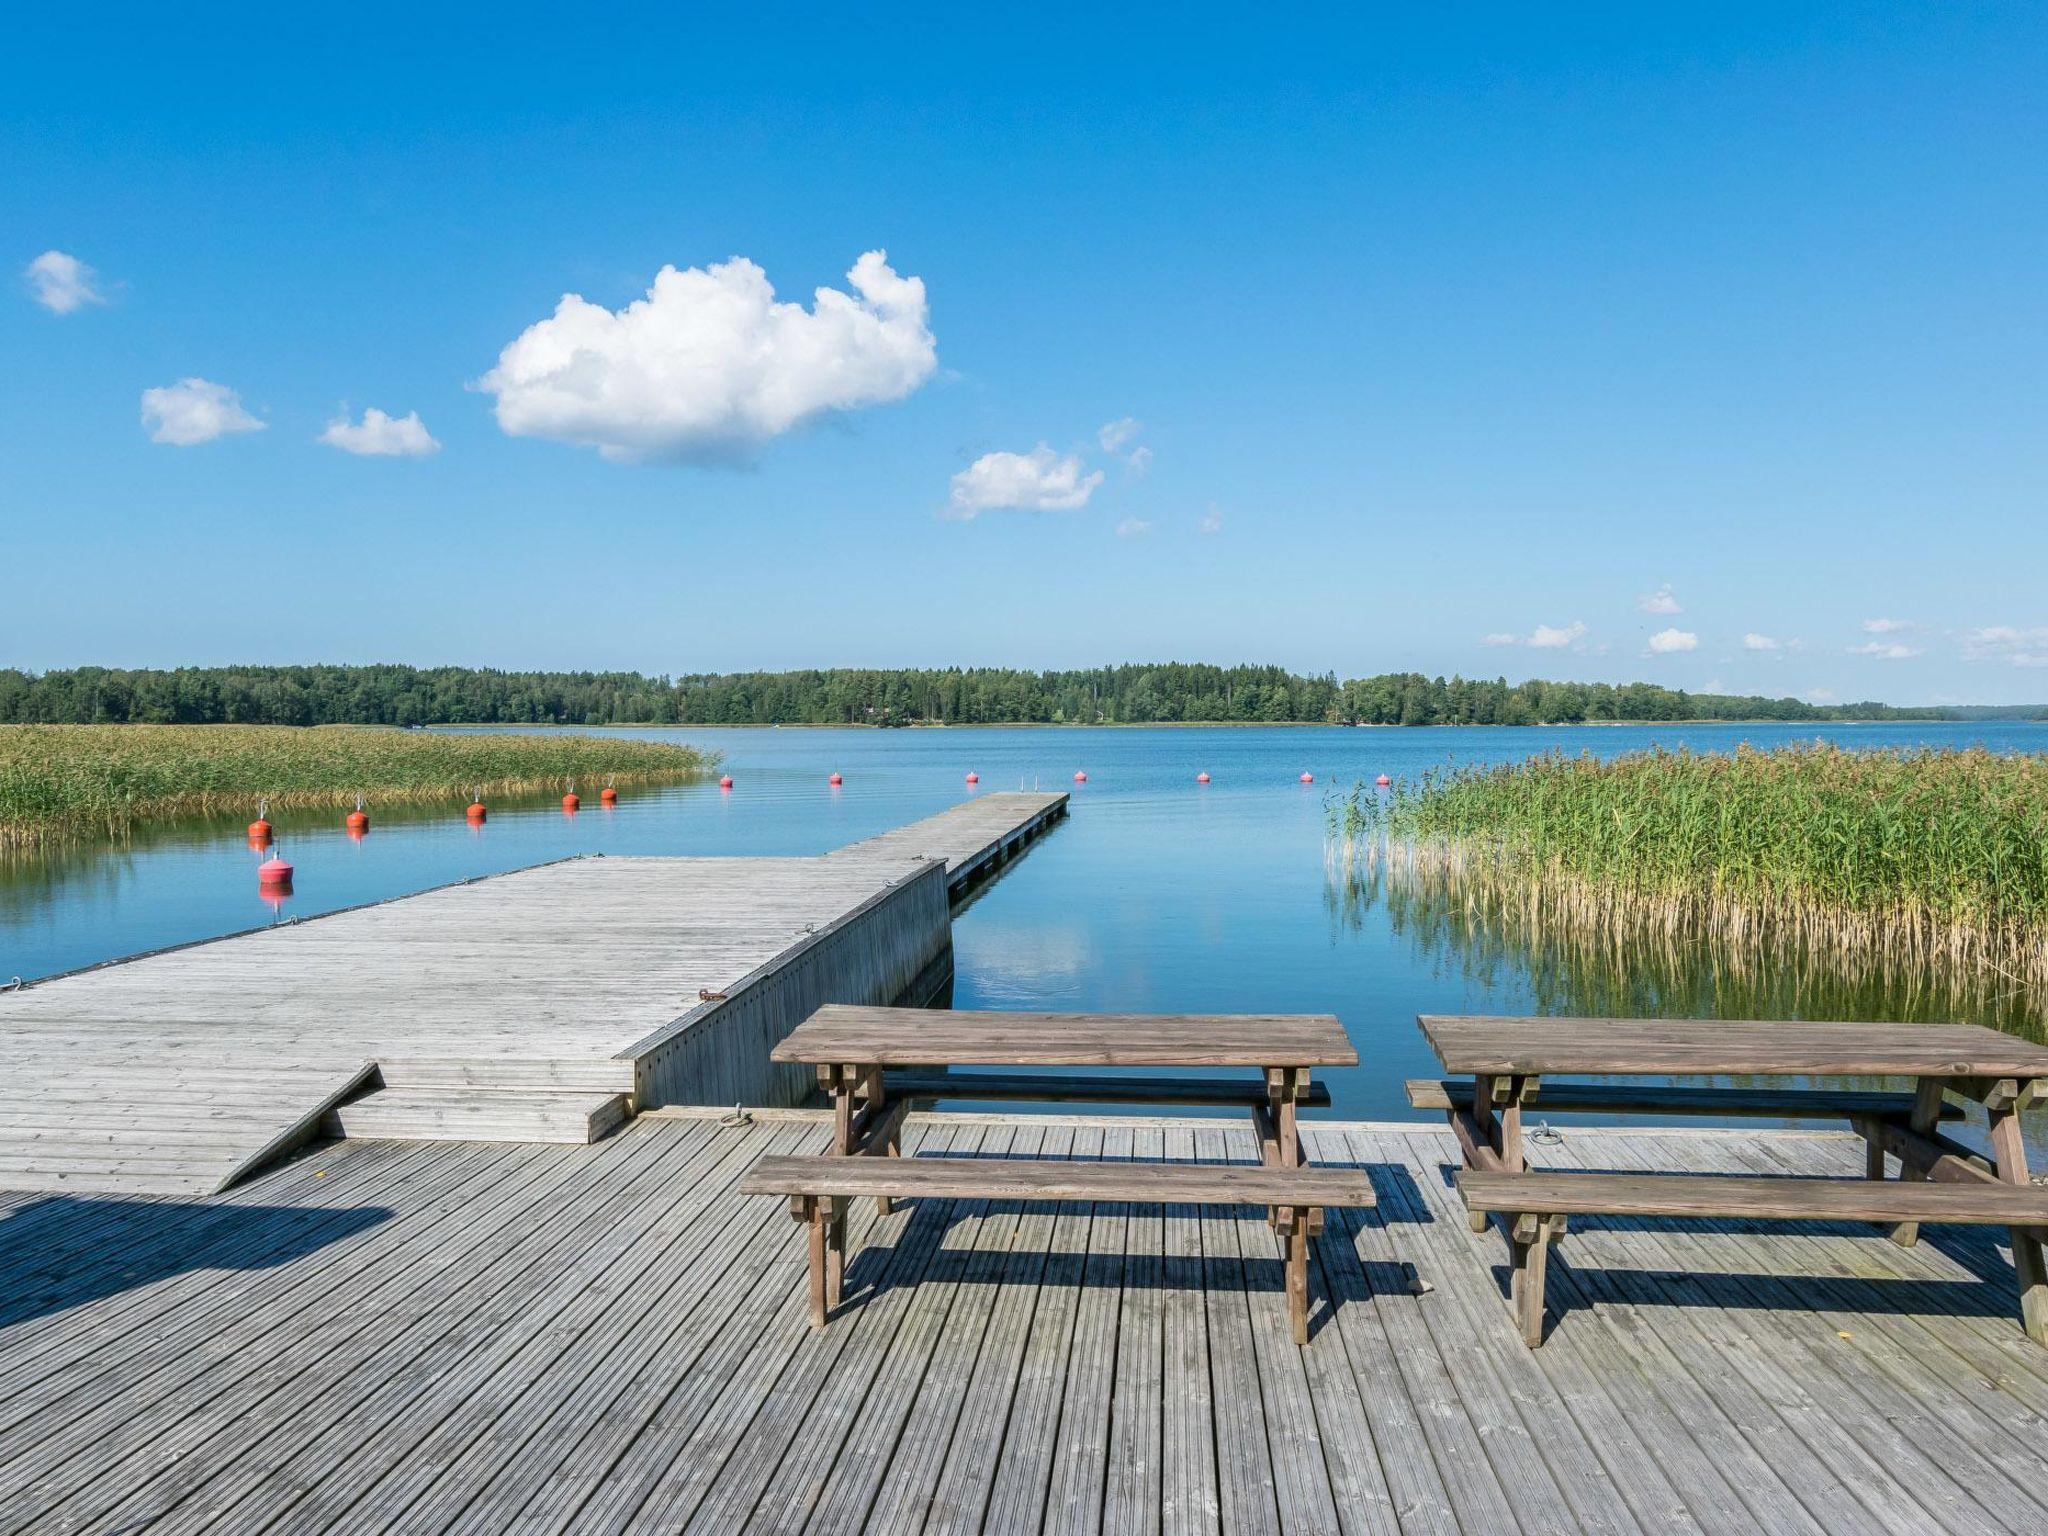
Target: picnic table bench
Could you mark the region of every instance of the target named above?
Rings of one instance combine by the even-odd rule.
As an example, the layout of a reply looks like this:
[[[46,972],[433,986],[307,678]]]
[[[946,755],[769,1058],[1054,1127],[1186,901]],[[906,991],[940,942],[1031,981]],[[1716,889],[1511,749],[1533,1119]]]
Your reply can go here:
[[[1895,1241],[1911,1245],[1923,1221],[2003,1226],[2010,1230],[2023,1328],[2036,1341],[2048,1345],[2048,1189],[2030,1182],[2019,1115],[2048,1097],[2048,1049],[1980,1026],[1746,1021],[1690,1021],[1423,1015],[1418,1022],[1445,1069],[1471,1081],[1411,1080],[1410,1103],[1445,1110],[1464,1159],[1457,1183],[1476,1233],[1496,1215],[1505,1218],[1512,1251],[1510,1298],[1523,1337],[1533,1348],[1543,1338],[1547,1253],[1575,1214],[1887,1223]],[[1866,1142],[1866,1176],[1862,1180],[1718,1175],[1649,1175],[1528,1169],[1523,1134],[1525,1112],[1540,1106],[1560,1111],[1845,1119]],[[1546,1082],[1551,1073],[1587,1076],[1822,1077],[1896,1076],[1914,1079],[1913,1092]],[[1980,1102],[1989,1116],[1992,1155],[1986,1159],[1939,1128],[1964,1112],[1950,1097]],[[1886,1180],[1887,1153],[1901,1164],[1898,1181]]]
[[[1375,1197],[1363,1170],[1309,1167],[1299,1134],[1298,1111],[1328,1101],[1327,1090],[1310,1082],[1315,1067],[1356,1064],[1357,1055],[1338,1020],[1330,1016],[1241,1015],[1223,1016],[979,1012],[827,1005],[773,1048],[773,1060],[813,1065],[834,1109],[832,1150],[824,1156],[762,1158],[745,1177],[743,1190],[789,1197],[791,1216],[808,1228],[812,1326],[819,1327],[839,1301],[845,1261],[844,1218],[848,1199],[873,1196],[885,1215],[893,1197],[1264,1205],[1285,1246],[1285,1286],[1295,1341],[1307,1340],[1307,1244],[1321,1230],[1324,1207],[1370,1207]],[[936,1097],[1248,1107],[1260,1145],[1262,1165],[900,1157],[902,1119],[914,1099]],[[1255,1068],[1257,1077],[1100,1077],[1041,1072],[953,1072],[959,1067]]]

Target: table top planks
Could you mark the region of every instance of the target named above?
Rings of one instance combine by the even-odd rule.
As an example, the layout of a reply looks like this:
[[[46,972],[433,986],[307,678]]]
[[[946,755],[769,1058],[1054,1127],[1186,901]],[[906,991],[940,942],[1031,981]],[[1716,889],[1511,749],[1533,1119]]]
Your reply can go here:
[[[1850,1075],[2048,1077],[2048,1047],[1977,1025],[1780,1021],[1752,1021],[1421,1015],[1417,1023],[1447,1071],[1458,1074],[1535,1076],[1563,1073],[1632,1075]]]
[[[1159,1015],[905,1009],[828,1005],[820,1008],[773,1049],[772,1058],[784,1062],[894,1067],[948,1065],[1151,1067],[1301,1067],[1357,1065],[1358,1056],[1339,1020],[1332,1015]]]

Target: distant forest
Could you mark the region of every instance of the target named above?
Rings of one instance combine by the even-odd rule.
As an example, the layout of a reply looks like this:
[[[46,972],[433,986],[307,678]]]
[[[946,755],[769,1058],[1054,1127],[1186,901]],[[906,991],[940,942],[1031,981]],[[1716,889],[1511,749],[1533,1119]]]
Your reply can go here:
[[[992,668],[901,670],[843,669],[649,677],[638,673],[540,672],[393,665],[269,666],[128,670],[87,667],[39,674],[0,668],[0,723],[186,723],[418,725],[445,724],[977,724],[1302,723],[1527,725],[1601,722],[2042,718],[2043,706],[1898,708],[1874,702],[1818,705],[1790,698],[1689,693],[1651,685],[1469,679],[1395,673],[1350,680],[1292,674],[1280,668],[1170,663],[1042,672]]]

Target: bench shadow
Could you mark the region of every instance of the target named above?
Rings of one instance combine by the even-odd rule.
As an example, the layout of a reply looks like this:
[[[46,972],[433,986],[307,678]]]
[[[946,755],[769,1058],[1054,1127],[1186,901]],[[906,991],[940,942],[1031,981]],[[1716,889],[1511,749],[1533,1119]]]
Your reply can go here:
[[[841,1294],[841,1312],[895,1285],[970,1281],[999,1282],[1019,1258],[1034,1262],[1015,1242],[993,1249],[942,1246],[948,1231],[969,1220],[1015,1220],[1031,1214],[1073,1214],[1114,1209],[1154,1220],[1263,1222],[1264,1206],[1173,1203],[934,1199],[905,1196],[893,1202],[908,1218],[887,1241],[872,1237],[848,1253]],[[1045,1248],[1032,1284],[1125,1290],[1140,1289],[1180,1292],[1236,1287],[1248,1294],[1270,1293],[1284,1305],[1285,1265],[1277,1234],[1238,1230],[1257,1250],[1248,1254],[1236,1240],[1217,1253],[1172,1249],[1162,1225],[1158,1251],[1133,1252],[1127,1234],[1115,1248],[1090,1252],[1084,1232],[1081,1247]],[[1361,1261],[1343,1221],[1413,1224],[1412,1210],[1433,1221],[1405,1164],[1318,1160],[1314,1167],[1362,1170],[1373,1184],[1377,1206],[1326,1212],[1326,1230],[1311,1251],[1309,1332],[1312,1339],[1345,1301],[1381,1294],[1414,1295],[1420,1283],[1416,1267],[1404,1261]],[[1035,1160],[988,1153],[934,1152],[949,1159],[984,1158],[991,1162],[1029,1162]],[[915,1275],[890,1274],[900,1258],[924,1267]],[[1091,1158],[1095,1162],[1158,1163],[1161,1158]],[[1246,1159],[1232,1159],[1214,1166],[1257,1166]],[[907,1256],[929,1252],[922,1261]]]
[[[0,1330],[204,1268],[255,1272],[278,1267],[388,1220],[394,1212],[382,1207],[298,1207],[60,1195],[34,1200],[0,1213]]]

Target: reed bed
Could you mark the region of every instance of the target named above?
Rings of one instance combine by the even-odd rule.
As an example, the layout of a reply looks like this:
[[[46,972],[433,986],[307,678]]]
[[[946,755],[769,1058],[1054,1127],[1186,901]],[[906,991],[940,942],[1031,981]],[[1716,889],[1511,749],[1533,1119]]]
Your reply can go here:
[[[464,801],[478,791],[488,798],[580,784],[589,794],[602,784],[685,780],[709,770],[715,760],[689,747],[628,739],[562,733],[447,735],[386,729],[247,726],[0,726],[0,851],[19,852],[95,837],[121,837],[140,824],[162,819],[225,814],[255,816],[260,801],[274,810],[352,806],[359,794],[369,805]]]
[[[1550,954],[1592,949],[1642,962],[1651,943],[1733,979],[1783,963],[1829,968],[1854,984],[1987,999],[1968,1011],[2039,1023],[2048,989],[2048,756],[1993,754],[1979,750],[1863,751],[1816,745],[1726,754],[1654,751],[1605,760],[1550,754],[1512,765],[1439,770],[1385,792],[1363,785],[1328,806],[1332,851],[1346,881],[1382,880],[1441,903],[1452,898],[1502,930],[1537,936]]]

